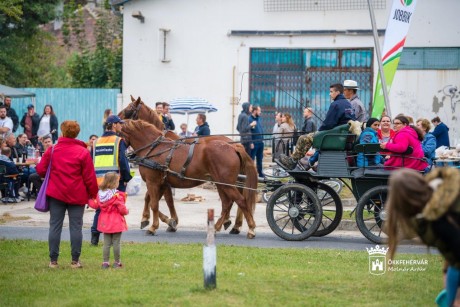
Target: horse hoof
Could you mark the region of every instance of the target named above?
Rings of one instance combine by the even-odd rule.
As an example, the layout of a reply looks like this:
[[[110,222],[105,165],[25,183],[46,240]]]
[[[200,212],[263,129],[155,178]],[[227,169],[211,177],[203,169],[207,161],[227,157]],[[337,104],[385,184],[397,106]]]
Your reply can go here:
[[[174,228],[170,226],[166,229],[166,232],[176,232],[177,230],[177,228]]]
[[[228,220],[224,222],[223,227],[224,225],[224,230],[226,230],[230,227],[232,223],[231,220]]]
[[[177,223],[174,219],[170,219],[167,224],[168,224],[168,226],[174,229],[177,229]]]
[[[140,229],[142,229],[149,225],[149,221],[141,221],[141,224]]]
[[[255,233],[251,231],[250,230],[247,234],[247,238],[250,239],[256,238],[255,237]]]
[[[228,233],[233,234],[237,235],[240,234],[240,230],[234,228]]]
[[[145,233],[146,236],[154,236],[155,234],[155,232],[150,231],[152,230],[147,230]]]

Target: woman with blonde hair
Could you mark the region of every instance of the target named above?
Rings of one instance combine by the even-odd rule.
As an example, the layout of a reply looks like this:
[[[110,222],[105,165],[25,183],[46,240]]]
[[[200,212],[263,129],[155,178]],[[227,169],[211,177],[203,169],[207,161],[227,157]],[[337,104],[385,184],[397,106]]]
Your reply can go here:
[[[277,140],[275,150],[275,159],[279,157],[280,154],[287,154],[286,149],[291,139],[293,137],[296,126],[290,114],[289,113],[285,113],[281,115],[281,123],[278,129],[277,134]]]
[[[432,165],[435,158],[436,142],[436,138],[433,134],[429,132],[431,128],[431,124],[429,120],[424,118],[421,118],[417,120],[416,125],[422,132],[424,138],[422,142],[422,147],[424,154],[425,157],[430,166]]]
[[[387,203],[388,217],[384,230],[388,235],[389,257],[393,259],[399,241],[406,238],[412,238],[417,234],[427,246],[436,247],[444,257],[445,263],[443,271],[446,275],[445,286],[447,294],[448,306],[460,306],[460,301],[458,288],[460,287],[460,189],[460,172],[454,168],[436,168],[424,177],[419,172],[409,169],[402,169],[394,171],[389,180],[389,195]]]
[[[89,199],[97,197],[98,189],[95,171],[92,159],[85,143],[76,139],[80,131],[80,127],[77,121],[66,120],[60,126],[62,135],[58,140],[57,144],[48,148],[44,154],[36,168],[37,173],[43,178],[46,174],[49,165],[51,164],[48,184],[46,188],[46,195],[48,199],[50,213],[48,245],[49,245],[50,268],[58,268],[58,258],[60,254],[60,245],[63,222],[67,212],[69,219],[69,225],[71,246],[72,268],[81,268],[80,258],[82,243],[82,237],[83,215],[85,207]]]

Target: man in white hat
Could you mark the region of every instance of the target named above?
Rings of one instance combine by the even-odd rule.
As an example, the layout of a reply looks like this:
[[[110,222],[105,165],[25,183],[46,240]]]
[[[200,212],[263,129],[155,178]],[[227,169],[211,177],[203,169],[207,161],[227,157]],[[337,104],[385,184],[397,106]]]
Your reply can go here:
[[[356,81],[352,80],[345,80],[343,85],[344,87],[344,91],[343,93],[345,97],[349,100],[354,110],[355,114],[356,120],[360,122],[366,122],[367,120],[367,116],[366,111],[363,104],[357,95],[358,85]]]

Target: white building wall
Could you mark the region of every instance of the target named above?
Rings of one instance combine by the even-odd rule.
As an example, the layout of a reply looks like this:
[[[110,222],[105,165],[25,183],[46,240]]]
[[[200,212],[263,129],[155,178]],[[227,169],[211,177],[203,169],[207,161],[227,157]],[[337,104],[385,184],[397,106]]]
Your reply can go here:
[[[124,4],[123,96],[125,106],[129,101],[129,95],[140,96],[148,105],[153,106],[156,101],[169,101],[178,97],[199,97],[207,99],[218,108],[220,112],[209,114],[208,119],[212,133],[233,133],[235,124],[232,119],[240,113],[240,107],[231,105],[232,97],[241,102],[247,101],[248,93],[249,50],[253,47],[282,48],[332,48],[374,47],[372,35],[247,36],[228,36],[230,30],[352,30],[358,29],[371,30],[371,25],[368,10],[279,12],[264,12],[264,0],[133,0]],[[406,46],[428,47],[439,46],[460,46],[460,28],[455,22],[456,13],[460,10],[460,1],[454,0],[428,1],[419,0],[413,18]],[[410,82],[406,78],[411,77],[411,72],[397,72],[393,89],[413,92],[418,97],[421,88],[428,93],[438,91],[438,82],[428,78],[436,78],[434,74],[429,74],[418,83]],[[388,0],[386,10],[375,10],[378,29],[385,29],[391,4]],[[165,63],[160,61],[162,43],[160,28],[171,29],[167,36],[167,57],[171,62]],[[445,76],[457,80],[443,80],[447,83],[454,83],[460,79],[458,70]],[[398,110],[399,96],[391,93],[392,110]],[[140,11],[145,18],[144,24],[131,16],[133,11]],[[176,125],[186,119],[175,114]],[[190,120],[190,126],[194,126],[194,116]],[[425,103],[424,99],[417,99],[418,103]],[[379,41],[383,45],[383,36]],[[373,64],[377,71],[377,63]],[[332,83],[341,80],[331,80]]]

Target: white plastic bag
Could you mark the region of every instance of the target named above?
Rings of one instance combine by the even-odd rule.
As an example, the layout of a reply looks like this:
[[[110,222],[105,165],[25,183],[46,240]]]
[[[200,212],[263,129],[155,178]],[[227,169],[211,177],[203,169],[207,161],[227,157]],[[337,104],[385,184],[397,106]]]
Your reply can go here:
[[[128,183],[126,188],[126,192],[128,196],[136,195],[139,193],[141,186],[141,184],[142,180],[140,176],[134,176]]]
[[[443,157],[446,151],[449,150],[449,147],[445,146],[442,146],[438,147],[435,151],[435,156],[438,158]]]

